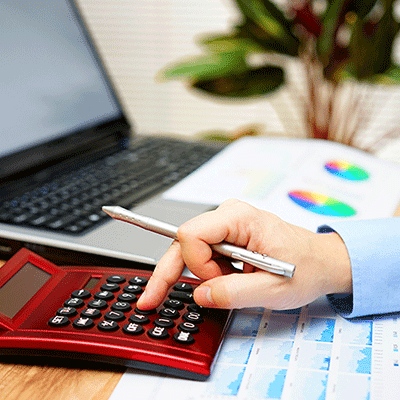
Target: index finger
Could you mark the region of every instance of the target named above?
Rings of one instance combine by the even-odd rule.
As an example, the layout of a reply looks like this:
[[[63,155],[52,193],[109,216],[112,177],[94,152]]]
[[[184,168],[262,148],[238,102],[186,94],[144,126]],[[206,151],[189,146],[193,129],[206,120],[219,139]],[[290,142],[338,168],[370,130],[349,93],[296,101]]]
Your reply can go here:
[[[167,293],[169,288],[177,282],[182,274],[185,266],[184,262],[182,258],[180,244],[176,241],[174,241],[166,252],[159,261],[153,272],[146,286],[145,291],[140,297],[136,306],[140,309],[147,310],[155,308],[160,305]]]

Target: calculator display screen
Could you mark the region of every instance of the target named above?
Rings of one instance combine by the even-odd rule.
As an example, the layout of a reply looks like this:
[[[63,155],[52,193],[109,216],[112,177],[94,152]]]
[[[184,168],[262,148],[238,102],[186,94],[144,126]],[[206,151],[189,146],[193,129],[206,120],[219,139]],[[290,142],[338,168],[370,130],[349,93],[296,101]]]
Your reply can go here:
[[[48,273],[28,262],[9,280],[0,288],[0,312],[12,319],[24,306],[43,286],[50,278],[52,275]]]
[[[100,278],[94,278],[92,277],[88,282],[84,288],[84,289],[88,289],[89,290],[94,289],[97,284],[100,280]]]

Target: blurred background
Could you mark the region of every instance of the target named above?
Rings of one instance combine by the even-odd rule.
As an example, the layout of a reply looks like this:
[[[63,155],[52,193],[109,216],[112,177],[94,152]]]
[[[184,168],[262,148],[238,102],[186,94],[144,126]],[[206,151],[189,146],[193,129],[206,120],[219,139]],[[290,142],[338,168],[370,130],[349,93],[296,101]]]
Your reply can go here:
[[[153,134],[182,136],[194,139],[214,132],[232,135],[255,131],[259,134],[301,136],[304,130],[298,97],[292,92],[301,93],[304,85],[301,68],[294,63],[288,67],[292,70],[290,88],[281,90],[270,96],[248,101],[234,101],[211,98],[190,88],[181,81],[158,82],[156,78],[160,70],[182,58],[201,53],[195,39],[208,34],[225,32],[240,17],[235,2],[228,0],[77,0],[109,71],[113,78],[129,116],[140,134]],[[360,140],[367,143],[386,130],[400,125],[400,86],[395,88],[382,87],[373,91],[374,101],[381,104],[371,124],[362,133]],[[375,153],[380,157],[400,162],[400,139],[389,140]]]

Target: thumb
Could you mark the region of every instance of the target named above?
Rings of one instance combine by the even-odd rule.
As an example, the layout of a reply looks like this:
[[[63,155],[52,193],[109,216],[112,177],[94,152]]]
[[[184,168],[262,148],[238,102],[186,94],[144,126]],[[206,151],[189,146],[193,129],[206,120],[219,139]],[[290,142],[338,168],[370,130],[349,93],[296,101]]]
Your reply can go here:
[[[254,273],[250,274],[232,274],[221,276],[208,280],[194,290],[194,299],[197,304],[207,308],[236,308],[251,307],[260,300],[254,297],[254,286],[258,273]]]

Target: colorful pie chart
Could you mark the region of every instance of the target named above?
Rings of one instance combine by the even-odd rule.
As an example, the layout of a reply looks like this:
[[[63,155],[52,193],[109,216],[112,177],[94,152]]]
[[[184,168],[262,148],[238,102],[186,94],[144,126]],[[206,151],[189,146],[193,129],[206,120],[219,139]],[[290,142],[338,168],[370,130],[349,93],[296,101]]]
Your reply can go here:
[[[360,181],[368,179],[369,175],[365,170],[355,165],[343,160],[333,160],[325,163],[325,169],[332,174],[343,179],[353,181]]]
[[[355,215],[356,213],[355,209],[344,203],[320,193],[307,191],[291,191],[288,195],[290,199],[303,208],[309,211],[314,213],[328,216],[343,217],[347,217]]]

